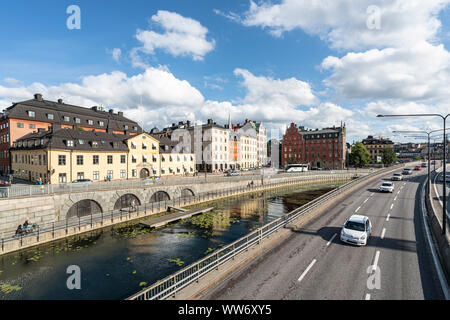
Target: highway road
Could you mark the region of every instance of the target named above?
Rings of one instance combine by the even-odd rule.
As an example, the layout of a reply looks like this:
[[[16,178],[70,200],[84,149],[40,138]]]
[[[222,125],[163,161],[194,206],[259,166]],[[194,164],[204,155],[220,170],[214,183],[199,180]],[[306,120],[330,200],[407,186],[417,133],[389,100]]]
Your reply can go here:
[[[440,202],[441,203],[438,202],[440,205],[439,209],[442,210],[443,189],[443,182],[440,181],[440,178],[443,176],[442,169],[443,168],[439,168],[438,171],[439,172],[436,177],[432,180],[432,185],[431,185],[433,189],[432,196],[434,193],[434,195],[438,194]],[[447,183],[447,203],[449,204],[450,183]],[[450,165],[447,165],[447,175],[449,171],[450,173]],[[450,208],[448,205],[447,207],[447,211],[450,215]]]
[[[426,169],[405,177],[404,181],[395,181],[395,191],[391,193],[380,193],[377,189],[384,179],[390,179],[392,173],[366,185],[359,190],[343,199],[339,204],[292,231],[288,238],[250,264],[233,273],[206,293],[202,298],[207,300],[242,299],[275,300],[286,299],[290,300],[309,299],[393,300],[400,299],[445,299],[441,287],[425,236],[419,196],[421,189],[420,183],[426,179]],[[358,247],[342,243],[339,239],[341,228],[348,217],[355,213],[368,216],[372,221],[373,231],[366,247]],[[378,278],[372,270],[379,270]]]

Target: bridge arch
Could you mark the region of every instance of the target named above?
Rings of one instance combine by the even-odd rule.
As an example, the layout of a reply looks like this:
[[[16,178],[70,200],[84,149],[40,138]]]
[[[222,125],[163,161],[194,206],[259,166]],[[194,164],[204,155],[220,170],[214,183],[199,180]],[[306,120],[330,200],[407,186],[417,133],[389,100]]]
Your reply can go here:
[[[73,204],[68,211],[66,215],[66,219],[72,218],[75,217],[82,217],[87,216],[92,214],[101,213],[103,212],[103,210],[99,203],[91,199],[83,199]]]
[[[180,197],[183,198],[194,197],[195,195],[194,191],[189,188],[184,188],[186,189],[182,189],[181,192]]]
[[[157,202],[170,200],[170,197],[168,193],[164,191],[156,191],[151,197],[149,202]]]
[[[128,208],[130,207],[132,202],[134,201],[134,204],[137,205],[141,205],[141,201],[140,200],[136,195],[129,193],[128,193],[120,196],[115,202],[114,206],[114,210],[119,210],[124,208]]]

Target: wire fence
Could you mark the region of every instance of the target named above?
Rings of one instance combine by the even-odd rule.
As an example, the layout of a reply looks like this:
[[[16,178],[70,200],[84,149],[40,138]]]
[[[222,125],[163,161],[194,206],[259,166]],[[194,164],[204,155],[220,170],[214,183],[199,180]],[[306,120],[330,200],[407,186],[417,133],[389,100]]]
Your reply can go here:
[[[265,225],[228,245],[190,265],[158,282],[128,298],[128,300],[161,300],[175,295],[178,291],[196,281],[209,272],[216,269],[222,264],[231,259],[241,252],[247,250],[256,244],[259,244],[263,238],[268,237],[274,232],[283,227],[300,216],[316,208],[331,199],[335,197],[357,184],[383,172],[399,167],[404,165],[400,165],[384,169],[354,180],[339,187],[313,200],[307,204]]]

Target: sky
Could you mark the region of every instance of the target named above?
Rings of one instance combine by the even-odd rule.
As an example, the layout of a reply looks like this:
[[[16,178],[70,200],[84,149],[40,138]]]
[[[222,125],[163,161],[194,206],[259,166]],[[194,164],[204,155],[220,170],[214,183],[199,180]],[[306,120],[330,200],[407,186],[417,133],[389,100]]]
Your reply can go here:
[[[55,101],[60,98],[69,103],[87,107],[102,105],[109,109],[119,110],[148,130],[154,127],[162,128],[175,122],[189,120],[200,124],[210,118],[220,124],[244,122],[246,118],[263,122],[271,137],[280,137],[291,122],[313,129],[347,124],[347,142],[359,141],[369,135],[389,137],[399,142],[412,139],[393,134],[393,130],[433,130],[442,128],[442,120],[438,118],[376,118],[376,114],[450,113],[450,23],[449,0],[267,0],[263,1],[169,0],[42,0],[38,1],[4,0],[0,4],[0,108],[4,109],[14,102],[31,99],[35,93],[41,93],[45,99]]]

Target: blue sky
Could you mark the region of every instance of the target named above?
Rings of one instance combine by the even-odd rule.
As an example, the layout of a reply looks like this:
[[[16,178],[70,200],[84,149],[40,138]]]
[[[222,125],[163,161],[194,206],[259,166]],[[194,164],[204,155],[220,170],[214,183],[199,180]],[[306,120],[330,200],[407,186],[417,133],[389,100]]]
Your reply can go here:
[[[206,0],[184,1],[107,0],[73,1],[58,0],[22,1],[0,2],[0,37],[3,48],[0,52],[0,105],[4,108],[12,102],[31,98],[38,91],[51,101],[63,96],[66,102],[88,106],[100,104],[124,111],[127,116],[141,122],[145,129],[188,119],[201,122],[211,117],[223,124],[231,113],[232,122],[243,122],[247,117],[265,123],[268,128],[282,130],[291,121],[312,128],[336,125],[345,120],[348,128],[348,141],[359,140],[369,134],[392,136],[392,130],[439,128],[439,123],[432,120],[422,121],[408,119],[381,121],[374,118],[375,113],[401,113],[409,110],[450,112],[447,86],[450,79],[448,4],[445,0],[421,1],[409,0],[383,1],[362,1],[328,0],[318,1],[314,7],[306,0],[253,1],[218,1]],[[81,30],[69,30],[65,24],[69,16],[65,10],[71,5],[78,5],[81,11]],[[366,23],[369,16],[367,9],[371,4],[380,10],[380,28],[370,29]],[[183,37],[193,40],[184,42]]]

